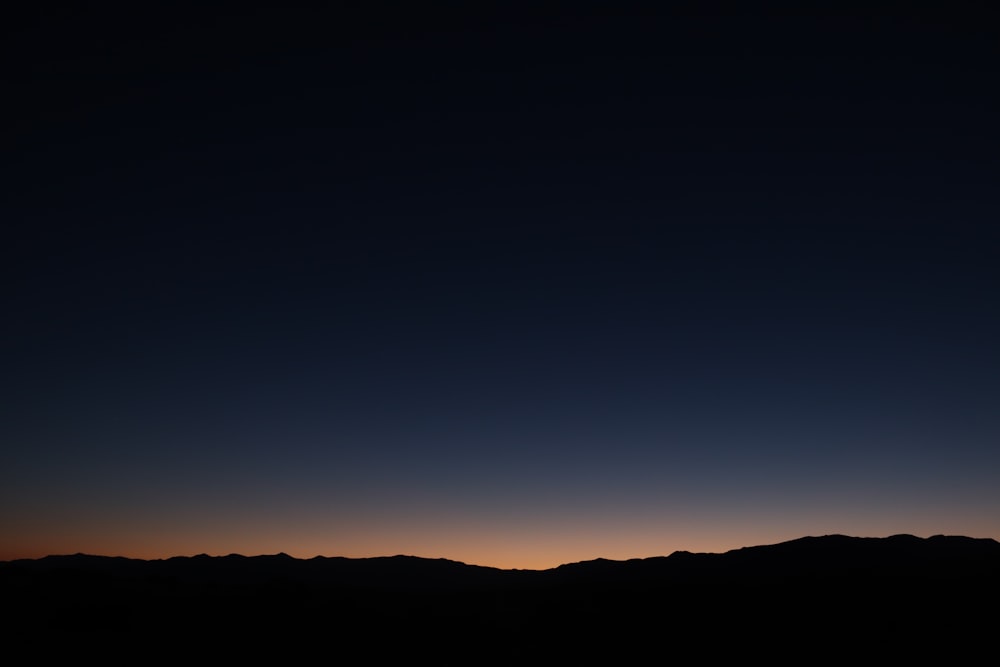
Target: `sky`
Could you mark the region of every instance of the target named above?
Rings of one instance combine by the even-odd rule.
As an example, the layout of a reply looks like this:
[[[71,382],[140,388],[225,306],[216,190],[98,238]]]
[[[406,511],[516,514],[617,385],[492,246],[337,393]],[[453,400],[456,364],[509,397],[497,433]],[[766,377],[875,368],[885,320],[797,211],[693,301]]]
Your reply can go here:
[[[30,7],[4,26],[3,262],[0,397],[0,560],[78,553],[148,558],[201,554],[375,557],[403,554],[505,568],[542,569],[593,558],[621,559],[725,550],[824,534],[1000,537],[1000,226],[997,103],[990,86],[999,59],[988,16],[962,5],[795,4],[633,3],[334,3],[323,9],[151,3],[123,7]]]

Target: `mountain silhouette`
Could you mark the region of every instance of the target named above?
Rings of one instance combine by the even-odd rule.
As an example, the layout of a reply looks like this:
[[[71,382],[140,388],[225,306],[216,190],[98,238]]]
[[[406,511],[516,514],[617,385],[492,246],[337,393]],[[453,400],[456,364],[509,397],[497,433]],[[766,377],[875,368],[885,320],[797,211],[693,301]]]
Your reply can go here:
[[[706,656],[767,654],[775,658],[797,643],[828,656],[862,650],[867,657],[944,656],[951,660],[989,645],[1000,626],[996,603],[1000,587],[1000,543],[991,539],[939,535],[927,538],[905,535],[877,538],[826,535],[714,553],[675,552],[668,556],[617,561],[601,559],[570,563],[546,570],[507,570],[411,556],[364,558],[320,557],[299,560],[283,553],[272,555],[185,556],[148,560],[78,554],[0,562],[0,583],[6,611],[5,630],[11,638],[55,638],[70,645],[153,647],[261,655],[265,648],[281,652],[328,649],[374,652],[385,657],[433,656],[440,661],[516,658],[525,651],[540,658],[647,655],[649,651],[699,650]]]

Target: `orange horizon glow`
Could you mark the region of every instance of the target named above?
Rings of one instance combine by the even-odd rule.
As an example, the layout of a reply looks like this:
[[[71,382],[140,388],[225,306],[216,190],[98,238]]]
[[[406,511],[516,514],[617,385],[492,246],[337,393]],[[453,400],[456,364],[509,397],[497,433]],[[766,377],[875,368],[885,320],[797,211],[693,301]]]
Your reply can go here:
[[[670,539],[630,536],[623,536],[617,541],[602,540],[592,535],[582,535],[552,543],[527,541],[517,542],[510,536],[498,535],[477,545],[459,540],[437,542],[384,539],[337,549],[321,547],[317,539],[290,540],[282,545],[267,539],[237,539],[201,542],[186,540],[140,544],[121,538],[64,540],[53,537],[30,544],[10,544],[0,549],[0,561],[8,561],[78,554],[148,560],[163,560],[175,557],[240,555],[250,557],[283,553],[297,559],[344,557],[355,559],[400,556],[450,560],[470,565],[503,569],[544,570],[571,563],[600,559],[619,561],[667,556],[678,551],[698,553],[722,553],[740,548],[779,543],[804,537],[838,534],[860,537],[886,537],[899,534],[909,534],[924,538],[943,534],[996,539],[996,533],[968,530],[914,530],[912,525],[910,529],[869,531],[835,529],[793,532],[779,529],[734,533],[727,538],[695,534],[676,536]]]

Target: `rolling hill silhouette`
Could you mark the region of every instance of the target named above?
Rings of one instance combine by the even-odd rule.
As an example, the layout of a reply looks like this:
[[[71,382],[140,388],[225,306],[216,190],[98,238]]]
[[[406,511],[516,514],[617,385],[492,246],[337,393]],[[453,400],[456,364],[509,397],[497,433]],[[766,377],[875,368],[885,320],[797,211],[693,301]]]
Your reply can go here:
[[[5,629],[10,637],[44,636],[79,642],[123,642],[168,649],[186,645],[241,650],[326,645],[411,656],[432,650],[439,658],[461,646],[510,658],[528,649],[552,656],[592,656],[607,650],[618,656],[672,646],[705,651],[755,653],[784,650],[792,640],[827,652],[863,650],[870,656],[930,655],[936,650],[952,658],[994,639],[1000,619],[995,605],[1000,588],[1000,542],[959,536],[868,538],[830,535],[714,553],[676,552],[668,556],[620,561],[601,559],[566,564],[547,570],[504,570],[447,560],[402,556],[356,559],[336,557],[297,559],[284,554],[175,557],[159,561],[79,554],[0,562],[0,577],[6,613]]]

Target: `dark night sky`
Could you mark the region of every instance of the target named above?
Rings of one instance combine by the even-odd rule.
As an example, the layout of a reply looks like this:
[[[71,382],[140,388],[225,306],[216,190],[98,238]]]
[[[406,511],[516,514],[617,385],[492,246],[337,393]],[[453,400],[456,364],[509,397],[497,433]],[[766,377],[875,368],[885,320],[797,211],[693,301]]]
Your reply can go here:
[[[34,5],[3,27],[3,370],[0,382],[0,559],[81,552],[156,558],[197,553],[375,556],[401,553],[507,567],[548,567],[577,560],[722,550],[822,533],[1000,536],[1000,254],[996,19],[979,5],[735,5],[683,3],[333,3],[326,9],[137,3],[127,9]]]

